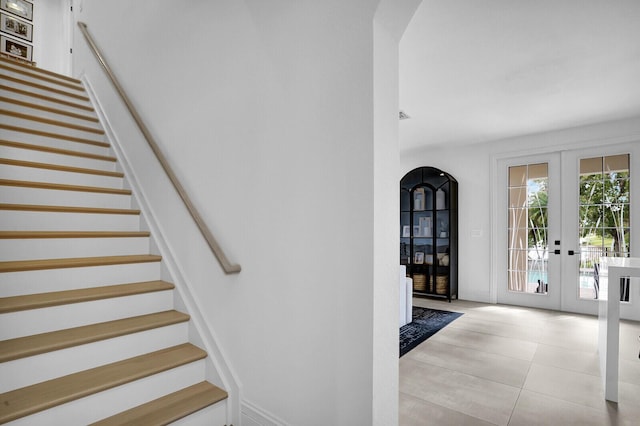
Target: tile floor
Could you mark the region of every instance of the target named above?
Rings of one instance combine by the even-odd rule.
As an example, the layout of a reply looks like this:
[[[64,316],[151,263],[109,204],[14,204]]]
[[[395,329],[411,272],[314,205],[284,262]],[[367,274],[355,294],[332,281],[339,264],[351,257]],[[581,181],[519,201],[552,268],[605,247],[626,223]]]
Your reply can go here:
[[[640,425],[640,362],[638,358],[640,322],[621,321],[619,404],[605,403],[599,370],[597,348],[597,317],[502,305],[492,305],[461,301],[443,302],[426,299],[414,299],[414,305],[465,313],[465,314],[400,359],[400,426],[447,425]]]

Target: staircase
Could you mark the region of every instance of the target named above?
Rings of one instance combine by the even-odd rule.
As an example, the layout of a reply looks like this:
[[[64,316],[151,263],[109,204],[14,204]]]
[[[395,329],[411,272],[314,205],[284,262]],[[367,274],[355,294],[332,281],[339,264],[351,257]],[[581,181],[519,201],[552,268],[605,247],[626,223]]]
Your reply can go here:
[[[125,181],[81,82],[70,78],[0,57],[0,424],[31,425],[163,425],[168,423],[223,426],[227,417],[226,392],[206,380],[206,352],[189,341],[190,316],[174,310],[174,285],[161,279],[161,257],[150,252],[151,233],[142,230],[141,212],[133,208],[132,192],[125,187]]]

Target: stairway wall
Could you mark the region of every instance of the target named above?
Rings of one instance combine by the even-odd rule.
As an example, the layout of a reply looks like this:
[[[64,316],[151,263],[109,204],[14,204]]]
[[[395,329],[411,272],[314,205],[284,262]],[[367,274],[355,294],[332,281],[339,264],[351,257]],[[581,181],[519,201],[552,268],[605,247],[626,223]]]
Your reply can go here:
[[[256,413],[263,424],[372,424],[373,350],[373,237],[374,233],[372,23],[376,2],[242,3],[230,1],[198,3],[177,12],[168,1],[152,7],[146,2],[104,4],[87,0],[77,19],[84,20],[159,142],[190,195],[231,259],[244,267],[238,276],[224,276],[183,210],[128,118],[81,39],[74,41],[74,73],[90,82],[129,163],[152,216],[161,231],[189,290],[239,379],[246,418]],[[190,29],[179,34],[166,29],[170,27]],[[382,368],[392,370],[398,366],[386,363]],[[397,315],[389,308],[390,323]],[[390,340],[383,338],[385,351]]]

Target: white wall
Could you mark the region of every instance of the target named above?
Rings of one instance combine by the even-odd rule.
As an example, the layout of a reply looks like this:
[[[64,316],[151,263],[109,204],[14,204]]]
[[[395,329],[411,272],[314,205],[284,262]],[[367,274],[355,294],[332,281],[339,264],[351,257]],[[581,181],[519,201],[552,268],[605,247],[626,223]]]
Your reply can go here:
[[[399,302],[398,286],[388,285],[397,281],[399,236],[395,224],[399,223],[399,210],[397,204],[399,197],[399,186],[396,178],[400,166],[398,137],[399,133],[398,111],[399,107],[399,42],[409,21],[422,0],[398,2],[394,0],[384,0],[379,3],[374,22],[374,167],[372,179],[374,183],[374,258],[373,279],[374,285],[373,304],[374,308],[373,375],[373,425],[395,425],[398,421],[399,374],[398,367],[398,325],[389,319],[394,315],[398,316]]]
[[[115,1],[84,0],[83,10],[75,18],[84,21],[177,172],[188,192],[232,261],[241,263],[243,270],[238,276],[224,276],[198,235],[146,148],[130,129],[131,124],[77,32],[74,42],[74,75],[87,75],[102,103],[149,202],[190,288],[241,382],[247,410],[284,423],[299,425],[384,424],[373,420],[373,392],[381,399],[397,397],[397,383],[381,391],[380,378],[397,378],[397,341],[384,330],[375,347],[394,352],[374,362],[374,287],[383,284],[374,279],[374,143],[373,16],[377,1],[231,1],[177,3],[165,0]],[[397,313],[389,301],[378,301],[378,319],[387,317],[397,327]],[[377,408],[379,419],[395,418],[398,402]],[[382,269],[391,271],[397,260],[395,254]],[[381,167],[397,172],[397,160]],[[390,284],[395,289],[396,271]]]
[[[46,0],[44,1],[35,1],[34,5],[33,26],[34,24],[33,39],[33,59],[39,67],[63,74],[69,74],[70,70],[69,65],[69,44],[68,35],[70,30],[69,11],[69,0]]]
[[[495,302],[495,297],[492,293],[492,285],[499,285],[492,281],[491,274],[492,256],[500,256],[500,253],[492,253],[491,241],[492,223],[491,213],[492,169],[496,158],[556,151],[632,142],[640,140],[640,117],[630,119],[584,126],[558,131],[538,134],[481,144],[464,146],[439,146],[401,153],[401,173],[399,179],[410,170],[420,166],[433,166],[452,174],[459,182],[459,293],[461,299],[485,302]]]

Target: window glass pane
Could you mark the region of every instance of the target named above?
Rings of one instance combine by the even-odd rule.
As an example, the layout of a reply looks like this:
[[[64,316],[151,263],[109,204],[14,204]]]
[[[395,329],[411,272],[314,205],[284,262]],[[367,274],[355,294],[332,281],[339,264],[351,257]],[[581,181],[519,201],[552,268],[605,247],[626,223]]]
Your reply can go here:
[[[545,178],[545,180],[548,176],[548,167],[547,163],[542,163],[538,164],[533,164],[528,166],[528,180],[531,180]]]
[[[609,173],[621,172],[624,173],[628,172],[629,168],[629,154],[624,154],[620,155],[604,157],[604,172]]]
[[[512,291],[532,293],[547,293],[548,231],[548,215],[547,211],[548,195],[548,163],[538,163],[529,165],[509,167],[509,231],[508,254],[509,258],[508,289]]]
[[[525,186],[526,180],[527,180],[526,176],[527,166],[517,166],[509,168],[509,187],[521,186]]]
[[[593,158],[580,159],[580,175],[591,174],[600,174],[603,172],[602,157],[597,157]]]
[[[514,188],[509,188],[509,207],[513,208],[520,207],[525,207],[527,204],[527,187],[518,187]]]
[[[579,223],[580,251],[579,290],[581,298],[598,298],[597,290],[594,286],[593,275],[593,268],[601,256],[628,256],[630,245],[630,179],[629,170],[630,158],[628,154],[589,158],[580,160],[580,194]]]
[[[509,228],[527,228],[527,209],[521,208],[523,209],[509,209]]]

